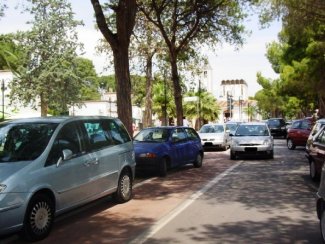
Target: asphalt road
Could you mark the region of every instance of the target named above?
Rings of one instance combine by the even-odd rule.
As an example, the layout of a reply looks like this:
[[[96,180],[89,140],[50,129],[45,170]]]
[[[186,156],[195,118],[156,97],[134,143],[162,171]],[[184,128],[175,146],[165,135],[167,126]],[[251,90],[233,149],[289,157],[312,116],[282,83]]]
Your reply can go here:
[[[276,146],[274,160],[259,159],[229,160],[229,151],[212,151],[206,152],[203,167],[198,169],[189,165],[170,172],[166,178],[142,176],[137,178],[134,190],[134,199],[125,204],[116,205],[107,197],[58,218],[49,237],[38,243],[170,243],[321,243],[319,225],[315,209],[315,193],[318,185],[310,180],[307,162],[304,156],[304,148],[298,148],[293,151],[287,150],[284,139],[275,140]],[[14,235],[0,241],[0,243],[25,243]]]

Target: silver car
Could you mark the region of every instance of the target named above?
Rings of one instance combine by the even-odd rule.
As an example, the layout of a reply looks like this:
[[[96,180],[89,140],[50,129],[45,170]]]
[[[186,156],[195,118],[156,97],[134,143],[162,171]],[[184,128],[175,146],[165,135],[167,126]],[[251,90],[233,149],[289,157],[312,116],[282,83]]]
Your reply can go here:
[[[226,130],[226,126],[223,124],[204,124],[198,132],[199,135],[201,139],[201,143],[204,148],[219,148],[225,150],[229,147],[230,139],[229,135],[229,131]]]
[[[55,216],[76,207],[109,194],[113,194],[114,198],[119,202],[126,202],[132,198],[132,184],[135,173],[135,159],[132,140],[120,120],[104,117],[50,117],[43,118],[23,119],[0,124],[0,235],[18,231],[28,240],[40,240],[46,237],[50,232]]]
[[[240,156],[255,156],[262,155],[272,159],[274,155],[274,145],[273,138],[268,127],[266,123],[258,122],[251,122],[249,123],[243,123],[238,126],[234,134],[230,134],[232,138],[231,144],[230,155],[230,159],[234,160],[235,159]]]

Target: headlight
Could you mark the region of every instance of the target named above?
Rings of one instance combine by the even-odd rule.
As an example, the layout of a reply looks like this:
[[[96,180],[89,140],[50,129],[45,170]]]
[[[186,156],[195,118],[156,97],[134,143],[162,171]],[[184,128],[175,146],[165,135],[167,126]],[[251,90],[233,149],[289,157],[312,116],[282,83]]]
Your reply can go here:
[[[263,145],[270,146],[271,144],[271,140],[264,140]]]
[[[4,191],[5,190],[7,186],[3,184],[0,184],[0,193]]]

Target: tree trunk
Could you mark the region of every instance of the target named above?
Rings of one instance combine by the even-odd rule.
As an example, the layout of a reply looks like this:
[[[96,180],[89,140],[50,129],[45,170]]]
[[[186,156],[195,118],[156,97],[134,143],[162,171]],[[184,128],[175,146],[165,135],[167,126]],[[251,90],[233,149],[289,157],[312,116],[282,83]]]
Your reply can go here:
[[[48,104],[45,100],[43,96],[43,95],[40,96],[41,112],[41,117],[47,117],[48,109]]]
[[[178,76],[177,59],[175,58],[171,58],[171,64],[172,78],[174,89],[174,96],[176,108],[176,111],[177,125],[181,126],[182,124],[183,126],[183,115],[182,96],[182,89],[180,85],[179,74]],[[175,55],[170,55],[173,56]]]
[[[131,85],[129,69],[128,52],[128,48],[120,47],[118,51],[116,48],[113,52],[114,56],[114,60],[115,76],[116,82],[117,104],[117,110],[119,119],[121,120],[127,129],[131,136],[133,135],[132,116],[131,88]]]
[[[146,92],[145,103],[144,120],[143,120],[145,129],[147,127],[153,126],[152,125],[152,88],[153,84],[152,73],[152,56],[151,56],[147,58],[146,73]]]
[[[131,85],[129,67],[128,50],[131,36],[135,22],[136,12],[137,11],[136,0],[119,0],[117,6],[111,6],[111,10],[114,10],[116,14],[116,34],[109,28],[99,0],[91,0],[95,13],[97,25],[99,29],[112,48],[114,59],[114,64],[116,83],[117,103],[118,117],[124,124],[131,136],[133,135],[132,116],[131,89]]]

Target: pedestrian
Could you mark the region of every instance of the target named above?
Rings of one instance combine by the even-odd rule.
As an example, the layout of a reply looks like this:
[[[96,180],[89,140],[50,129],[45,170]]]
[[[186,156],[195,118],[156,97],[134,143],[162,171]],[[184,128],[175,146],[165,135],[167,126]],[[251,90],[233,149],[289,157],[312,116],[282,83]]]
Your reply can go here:
[[[183,118],[183,126],[187,126],[188,127],[189,126],[189,122],[187,120],[185,116]]]

